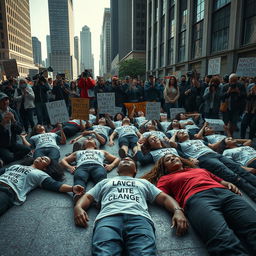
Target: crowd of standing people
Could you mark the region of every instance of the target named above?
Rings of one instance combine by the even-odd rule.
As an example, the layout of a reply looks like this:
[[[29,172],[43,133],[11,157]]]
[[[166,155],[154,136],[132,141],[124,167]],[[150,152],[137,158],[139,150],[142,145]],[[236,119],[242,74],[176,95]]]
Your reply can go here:
[[[253,145],[256,129],[256,78],[238,77],[235,73],[228,76],[206,76],[202,80],[196,70],[183,75],[179,79],[172,75],[162,79],[157,79],[151,74],[146,82],[126,75],[124,81],[115,76],[106,81],[99,76],[96,82],[86,70],[78,80],[69,82],[59,75],[53,80],[40,75],[34,82],[29,79],[10,79],[3,82],[0,88],[0,151],[1,165],[6,167],[0,171],[0,215],[5,213],[11,206],[23,203],[30,191],[39,186],[49,190],[63,192],[73,192],[75,224],[84,227],[88,227],[88,216],[86,210],[94,203],[101,203],[101,209],[96,219],[92,243],[92,255],[121,255],[122,251],[134,255],[156,255],[154,225],[148,211],[147,201],[157,203],[173,214],[172,223],[177,229],[177,234],[182,235],[187,231],[189,222],[203,241],[210,255],[256,255],[256,219],[254,210],[241,195],[240,188],[256,203],[256,152]],[[47,112],[46,103],[50,101],[64,100],[69,114],[71,114],[71,100],[75,97],[88,98],[90,103],[89,120],[71,119],[64,123],[51,124]],[[108,113],[98,115],[97,110],[97,94],[114,92],[116,106],[122,110],[113,117]],[[161,102],[161,111],[159,120],[146,120],[146,113],[136,108],[136,103],[145,102]],[[224,132],[215,131],[205,119],[224,119]],[[73,152],[61,158],[61,148],[70,137],[73,144]],[[75,177],[73,186],[62,183],[65,169]],[[149,171],[140,178],[135,178],[139,166],[151,165]],[[112,146],[118,144],[118,156],[111,154],[105,149],[106,145]],[[175,108],[182,108],[185,110],[171,119],[171,110]],[[118,177],[108,178],[108,172],[117,167]],[[87,184],[91,179],[96,186],[88,191]],[[124,103],[130,103],[134,106],[129,112]],[[240,138],[234,138],[234,133],[240,131]],[[12,163],[24,157],[25,161]]]

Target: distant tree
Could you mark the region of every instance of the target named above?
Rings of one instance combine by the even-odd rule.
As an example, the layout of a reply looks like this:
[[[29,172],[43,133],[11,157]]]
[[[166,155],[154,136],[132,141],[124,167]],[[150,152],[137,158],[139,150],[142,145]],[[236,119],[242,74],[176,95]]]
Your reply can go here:
[[[146,72],[146,66],[145,62],[142,61],[137,59],[130,59],[122,61],[119,64],[119,76],[121,77],[130,76],[133,78],[140,76],[144,76]]]

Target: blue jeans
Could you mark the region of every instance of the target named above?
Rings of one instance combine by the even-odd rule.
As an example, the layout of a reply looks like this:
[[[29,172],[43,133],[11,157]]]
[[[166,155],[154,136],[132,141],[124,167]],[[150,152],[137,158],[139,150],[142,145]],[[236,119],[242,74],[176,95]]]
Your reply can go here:
[[[167,117],[170,118],[170,108],[178,108],[178,101],[174,102],[176,103],[165,103],[165,112],[167,113]]]
[[[219,177],[238,186],[240,188],[249,196],[254,200],[256,200],[256,176],[246,171],[238,164],[224,156],[219,154],[207,154],[200,157],[199,158],[199,166],[206,169],[214,174]]]
[[[13,206],[13,204],[15,197],[15,193],[11,189],[4,186],[0,184],[0,216],[4,214],[9,208]]]
[[[189,198],[186,204],[185,211],[190,223],[205,244],[210,255],[214,256],[249,255],[247,249],[253,254],[250,255],[256,255],[256,219],[255,210],[240,196],[235,194],[227,189],[213,188],[198,193]],[[249,248],[245,248],[244,245],[248,247]]]
[[[127,214],[119,214],[105,217],[97,221],[94,228],[93,235],[92,255],[95,256],[116,256],[121,255],[124,251],[126,256],[137,256],[144,255],[151,256],[156,255],[155,235],[153,223],[148,219],[142,216]]]
[[[34,154],[34,158],[40,157],[43,156],[47,156],[53,160],[57,162],[58,162],[58,161],[60,157],[60,152],[57,148],[51,147],[43,147],[45,148],[40,148],[35,150]]]
[[[107,173],[105,168],[98,164],[85,164],[80,166],[75,170],[74,177],[74,185],[80,185],[84,187],[86,190],[87,183],[90,177],[92,179],[95,184],[106,178],[107,178]]]

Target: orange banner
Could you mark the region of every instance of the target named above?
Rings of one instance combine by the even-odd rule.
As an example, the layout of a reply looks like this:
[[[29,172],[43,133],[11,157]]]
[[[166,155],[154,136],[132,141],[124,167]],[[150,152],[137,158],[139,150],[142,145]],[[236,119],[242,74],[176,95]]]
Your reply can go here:
[[[139,102],[137,103],[124,103],[125,106],[128,111],[128,114],[129,116],[132,111],[134,105],[136,107],[135,112],[136,114],[139,111],[143,111],[146,116],[146,106],[147,102]]]

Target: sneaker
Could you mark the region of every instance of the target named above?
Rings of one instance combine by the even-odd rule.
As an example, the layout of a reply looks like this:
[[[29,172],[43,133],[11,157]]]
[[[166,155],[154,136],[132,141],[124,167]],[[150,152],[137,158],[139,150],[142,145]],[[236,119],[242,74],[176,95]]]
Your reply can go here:
[[[127,155],[124,149],[120,148],[118,152],[118,153],[120,157],[121,158],[125,158]]]
[[[24,158],[33,158],[33,152],[31,151],[26,155],[25,154]]]

